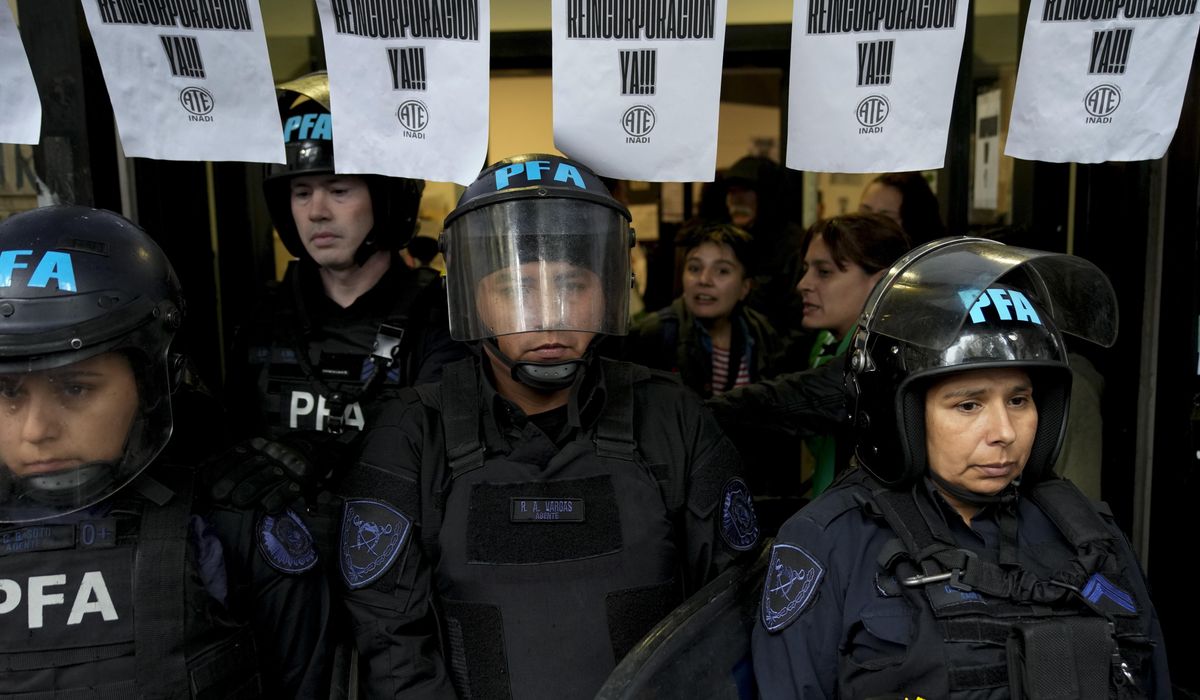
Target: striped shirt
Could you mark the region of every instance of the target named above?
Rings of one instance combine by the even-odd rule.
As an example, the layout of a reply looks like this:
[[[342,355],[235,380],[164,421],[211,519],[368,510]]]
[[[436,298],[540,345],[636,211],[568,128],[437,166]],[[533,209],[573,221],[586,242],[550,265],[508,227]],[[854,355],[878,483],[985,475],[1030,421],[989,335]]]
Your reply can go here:
[[[717,395],[723,393],[728,379],[728,368],[730,356],[729,350],[712,345],[712,394]],[[733,387],[740,387],[751,383],[747,354],[743,353]]]

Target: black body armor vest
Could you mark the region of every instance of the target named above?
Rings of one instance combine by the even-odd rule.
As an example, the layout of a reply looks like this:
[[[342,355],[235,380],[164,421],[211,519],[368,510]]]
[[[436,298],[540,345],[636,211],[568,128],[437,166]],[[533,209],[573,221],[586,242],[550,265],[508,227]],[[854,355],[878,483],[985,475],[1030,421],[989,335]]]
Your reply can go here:
[[[620,659],[658,621],[682,600],[677,518],[683,506],[681,474],[655,473],[638,452],[634,438],[634,373],[647,370],[623,363],[604,362],[607,399],[595,424],[559,448],[548,440],[514,442],[509,454],[489,454],[484,445],[496,444],[494,419],[480,408],[479,380],[471,360],[447,366],[443,381],[442,419],[448,452],[449,484],[425,506],[423,542],[436,564],[435,582],[449,668],[460,697],[489,698],[591,698]]]
[[[1018,564],[1016,507],[999,515],[1001,542],[999,562],[986,561],[958,546],[919,484],[907,491],[887,490],[867,477],[850,474],[873,492],[863,506],[897,535],[880,553],[877,586],[884,598],[902,596],[916,613],[909,640],[890,640],[907,647],[901,663],[875,669],[846,655],[840,661],[839,688],[844,697],[893,697],[899,691],[919,692],[926,697],[965,698],[1145,698],[1134,679],[1140,678],[1152,652],[1149,630],[1149,600],[1136,600],[1121,571],[1115,536],[1096,512],[1094,505],[1071,483],[1057,478],[1043,481],[1018,497],[1030,499],[1051,520],[1076,554],[1048,578],[1038,578]]]
[[[273,439],[297,430],[340,432],[346,429],[363,430],[368,423],[366,412],[373,402],[415,382],[420,363],[418,351],[425,324],[433,304],[444,294],[440,283],[419,284],[415,276],[403,285],[385,317],[368,320],[362,318],[326,319],[316,326],[304,306],[300,271],[292,270],[267,307],[274,314],[255,332],[256,340],[248,347],[250,370],[256,378],[267,435]]]
[[[263,694],[251,629],[223,618],[223,609],[200,584],[189,546],[192,471],[173,465],[153,470],[162,483],[145,475],[121,492],[93,509],[55,520],[0,529],[0,696],[30,700],[44,698],[258,698]]]

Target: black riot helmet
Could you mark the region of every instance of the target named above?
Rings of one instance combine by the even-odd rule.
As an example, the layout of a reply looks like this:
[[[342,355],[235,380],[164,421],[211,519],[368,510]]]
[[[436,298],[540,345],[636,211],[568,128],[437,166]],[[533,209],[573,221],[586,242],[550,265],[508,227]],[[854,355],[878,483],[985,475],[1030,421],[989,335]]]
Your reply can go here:
[[[629,251],[633,243],[630,214],[589,168],[574,160],[555,155],[529,154],[507,158],[489,167],[465,190],[456,208],[447,216],[440,242],[446,263],[451,336],[460,341],[488,341],[492,354],[509,366],[515,379],[538,389],[551,390],[570,386],[584,360],[549,363],[515,362],[503,355],[494,339],[505,334],[551,330],[582,331],[608,335],[626,334],[631,277]]]
[[[333,137],[328,76],[323,70],[277,85],[285,148],[286,164],[271,165],[263,187],[271,219],[285,246],[292,255],[303,260],[309,257],[300,239],[291,208],[291,180],[296,176],[334,174]],[[371,196],[375,224],[354,256],[360,266],[377,250],[400,250],[406,246],[416,230],[419,206],[424,186],[424,181],[370,174],[358,175],[366,182]]]
[[[1015,367],[1029,372],[1039,419],[1031,453],[1022,475],[1022,484],[1036,484],[1051,468],[1058,455],[1066,425],[1071,376],[1061,333],[1068,333],[1108,347],[1116,340],[1118,302],[1107,277],[1091,263],[1075,256],[1015,247],[977,238],[945,238],[920,246],[899,260],[878,283],[867,300],[847,358],[847,382],[855,391],[854,419],[857,461],[883,483],[894,486],[909,483],[926,472],[925,391],[938,378],[964,370]]]
[[[172,432],[170,343],[183,318],[184,304],[178,280],[164,253],[144,231],[116,213],[75,206],[55,206],[15,215],[0,223],[0,523],[29,522],[62,515],[99,502],[136,478],[165,446]]]

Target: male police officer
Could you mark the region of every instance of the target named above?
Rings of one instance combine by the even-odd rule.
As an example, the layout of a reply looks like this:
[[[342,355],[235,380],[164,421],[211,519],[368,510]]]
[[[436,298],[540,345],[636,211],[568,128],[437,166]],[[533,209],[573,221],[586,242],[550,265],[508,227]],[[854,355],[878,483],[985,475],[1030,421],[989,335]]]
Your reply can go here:
[[[345,497],[338,557],[369,696],[374,697],[539,697],[592,697],[616,663],[649,628],[686,596],[757,544],[758,530],[736,452],[695,398],[670,378],[636,366],[599,359],[591,350],[598,335],[625,333],[630,284],[628,212],[584,165],[559,156],[531,155],[506,159],[485,170],[448,217],[442,238],[448,271],[451,331],[457,339],[475,341],[476,356],[448,366],[441,382],[404,393],[365,434],[362,458],[340,485]]]
[[[17,215],[0,224],[0,275],[5,286],[0,318],[0,697],[259,697],[265,689],[291,697],[316,697],[327,685],[324,647],[329,605],[326,579],[312,569],[316,558],[312,537],[291,514],[257,520],[232,510],[193,515],[193,469],[201,439],[171,441],[179,362],[170,345],[185,309],[176,277],[160,248],[136,226],[114,213],[78,207],[53,207]],[[254,530],[265,533],[263,549],[254,547]]]
[[[279,86],[287,164],[274,169],[263,185],[273,223],[287,249],[300,260],[290,265],[284,279],[236,343],[228,383],[234,417],[248,435],[264,436],[275,442],[253,441],[250,468],[259,469],[264,456],[280,460],[303,481],[320,478],[343,452],[336,448],[346,441],[333,436],[368,425],[371,408],[401,387],[438,379],[443,364],[466,354],[446,330],[444,291],[440,283],[423,284],[398,255],[414,232],[423,182],[408,179],[335,173],[327,74],[314,73]],[[297,486],[282,480],[246,481],[243,474],[226,479],[216,488],[218,497],[232,496],[235,504],[263,500],[272,510],[291,497]],[[314,459],[324,463],[316,471],[307,462]]]

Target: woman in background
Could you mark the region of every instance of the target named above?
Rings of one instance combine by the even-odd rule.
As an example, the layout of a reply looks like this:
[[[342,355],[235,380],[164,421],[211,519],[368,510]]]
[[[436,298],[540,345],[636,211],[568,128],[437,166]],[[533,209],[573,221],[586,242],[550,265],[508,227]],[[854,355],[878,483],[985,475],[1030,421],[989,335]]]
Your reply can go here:
[[[627,359],[653,368],[677,372],[684,384],[705,398],[763,379],[782,350],[778,335],[764,316],[742,304],[753,285],[749,251],[752,239],[745,231],[730,224],[707,224],[682,231],[676,246],[683,251],[683,294],[668,307],[651,314],[631,330],[626,347]]]
[[[802,275],[795,288],[803,300],[804,314],[802,324],[806,329],[819,331],[810,352],[808,365],[810,369],[820,367],[844,354],[868,295],[886,270],[911,247],[909,237],[894,221],[883,216],[870,214],[849,214],[816,222],[807,232],[801,247],[803,259]],[[813,496],[821,493],[832,481],[836,473],[846,460],[839,460],[837,443],[832,435],[814,435],[805,440],[815,460],[811,483]]]
[[[909,236],[913,246],[945,236],[947,232],[941,218],[938,200],[927,182],[920,172],[883,173],[870,182],[864,190],[860,201],[859,212],[881,214],[895,221]]]

